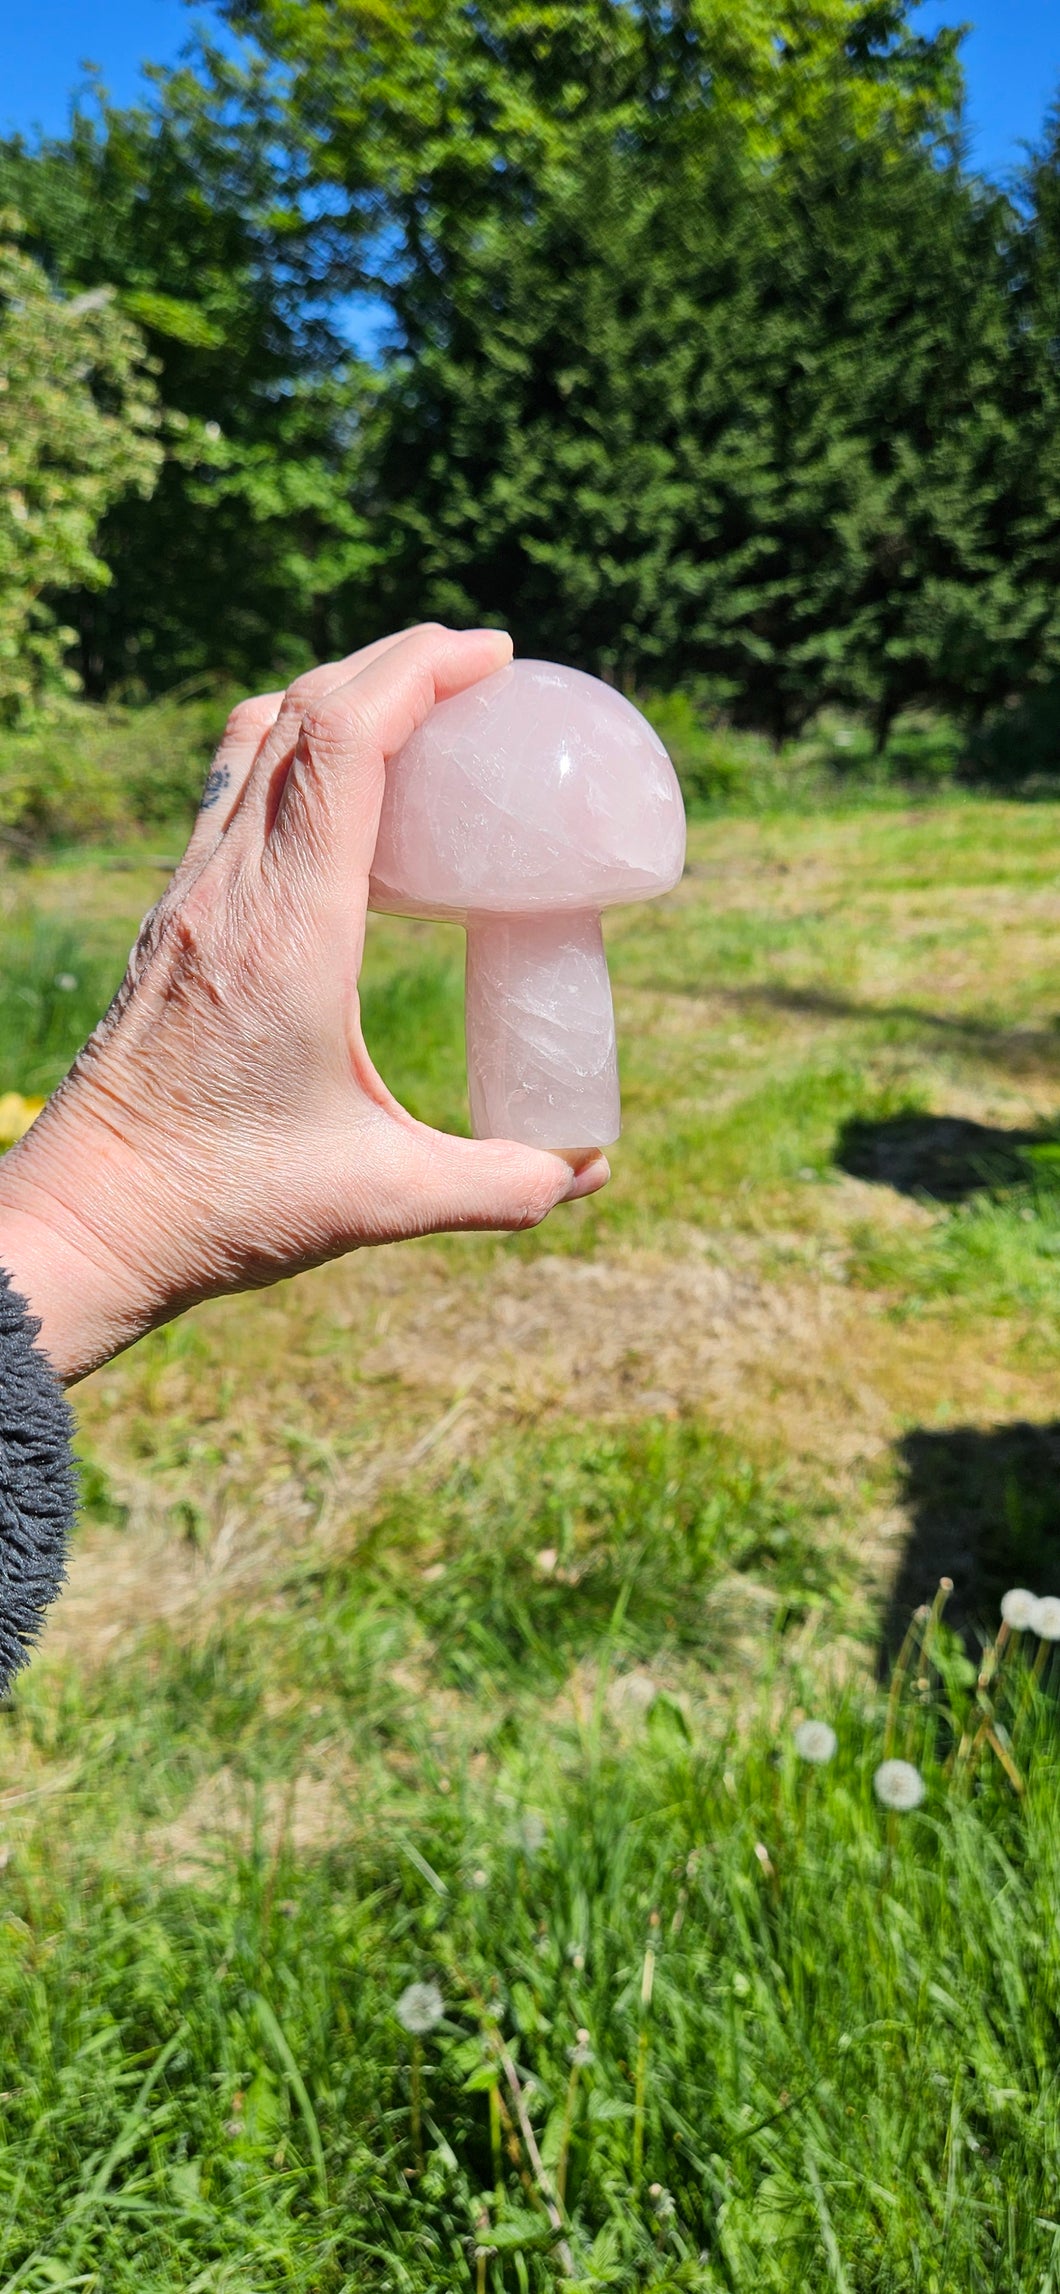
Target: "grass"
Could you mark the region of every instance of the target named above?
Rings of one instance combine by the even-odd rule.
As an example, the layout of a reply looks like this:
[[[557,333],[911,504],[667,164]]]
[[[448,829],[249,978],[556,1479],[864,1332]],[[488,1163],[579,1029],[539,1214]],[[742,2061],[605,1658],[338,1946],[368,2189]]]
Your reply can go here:
[[[700,820],[674,900],[619,916],[610,937],[628,1120],[610,1191],[531,1237],[444,1241],[371,1256],[184,1319],[93,1379],[79,1396],[86,1501],[69,1594],[0,1724],[0,2289],[406,2290],[595,2287],[957,2294],[1060,2289],[1057,1678],[1033,1641],[978,1673],[1006,1583],[1060,1591],[1060,1436],[1055,1419],[1060,968],[1055,951],[1055,807],[969,799]],[[130,932],[162,880],[151,840],[32,859],[1,878],[0,1092],[47,1090],[117,981]],[[463,1125],[460,937],[375,919],[365,975],[365,1032],[387,1080],[423,1118]],[[920,1810],[887,1816],[871,1784],[885,1751],[916,1760],[929,1788]],[[839,1750],[821,1770],[798,1760],[792,1727],[805,1711],[833,1721]],[[896,1645],[945,1569],[957,1582],[945,1617],[918,1625],[889,1700]],[[444,2012],[418,2035],[395,2012],[407,1985],[437,1985]]]
[[[417,1772],[402,1785],[359,1775],[342,1849],[305,1858],[260,1821],[191,1886],[78,1845],[23,1854],[8,1881],[0,2058],[5,2084],[0,2189],[5,2287],[689,2286],[706,2290],[820,2286],[968,2290],[1050,2286],[1060,2247],[1055,2213],[1058,1818],[1054,1703],[1019,1655],[990,1695],[1027,1784],[1019,1797],[993,1754],[962,1760],[974,1672],[939,1628],[889,1713],[861,1693],[832,1701],[840,1749],[827,1770],[799,1763],[786,1721],[747,1710],[708,1742],[676,1703],[659,1696],[622,1740],[606,1714],[607,1638],[595,1696],[557,1721],[510,1726],[488,1777],[442,1768],[433,1736],[406,1710],[402,1726]],[[81,1795],[108,1803],[116,1759],[131,1759],[129,1696],[117,1681],[82,1750]],[[918,1759],[929,1793],[915,1815],[888,1817],[873,1800],[872,1773],[884,1749]],[[427,2035],[409,2038],[395,2011],[407,1984],[436,1984],[443,2012]],[[154,1711],[164,1713],[174,1662],[155,1655]],[[256,1677],[272,1673],[266,1635]]]

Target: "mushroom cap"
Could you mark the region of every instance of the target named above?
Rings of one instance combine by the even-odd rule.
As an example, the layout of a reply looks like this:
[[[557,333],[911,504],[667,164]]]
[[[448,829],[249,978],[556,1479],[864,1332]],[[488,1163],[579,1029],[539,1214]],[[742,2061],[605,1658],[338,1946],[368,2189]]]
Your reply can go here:
[[[584,672],[549,663],[520,659],[438,706],[389,764],[370,889],[370,906],[384,911],[442,918],[596,909],[653,896],[677,884],[685,861],[685,819],[680,789],[668,754],[650,724],[626,698]]]

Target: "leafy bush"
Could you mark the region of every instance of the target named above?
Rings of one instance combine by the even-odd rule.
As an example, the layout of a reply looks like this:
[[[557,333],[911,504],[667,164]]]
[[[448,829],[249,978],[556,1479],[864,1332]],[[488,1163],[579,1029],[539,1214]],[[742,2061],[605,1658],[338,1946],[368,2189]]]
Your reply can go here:
[[[43,594],[60,589],[104,587],[111,577],[96,548],[97,530],[108,508],[126,492],[151,493],[161,464],[157,393],[141,333],[120,310],[109,287],[71,298],[57,295],[44,269],[16,244],[20,220],[8,211],[0,213],[0,637],[0,716],[13,720],[43,692],[72,682],[64,664],[72,633],[60,627]]]
[[[777,747],[760,734],[732,727],[711,704],[701,703],[693,692],[680,691],[644,700],[641,704],[670,752],[691,814],[717,809],[762,810],[775,806],[832,804],[845,794],[861,796],[890,789],[946,787],[959,780],[970,747],[958,721],[942,713],[910,711],[897,718],[881,751],[868,724],[858,718],[823,712],[800,739]]]
[[[988,716],[974,745],[974,761],[977,772],[988,781],[1034,794],[1033,783],[1040,778],[1050,784],[1048,793],[1055,795],[1057,779],[1060,775],[1060,678],[1035,687]]]
[[[0,737],[0,838],[9,849],[26,854],[45,843],[81,840],[118,841],[145,828],[188,822],[198,801],[209,756],[219,737],[230,702],[225,693],[174,694],[140,709],[67,703]]]
[[[740,732],[698,707],[691,693],[676,691],[668,695],[651,697],[641,704],[671,755],[689,811],[699,811],[720,803],[731,804],[746,801],[776,773],[776,752],[762,736]]]

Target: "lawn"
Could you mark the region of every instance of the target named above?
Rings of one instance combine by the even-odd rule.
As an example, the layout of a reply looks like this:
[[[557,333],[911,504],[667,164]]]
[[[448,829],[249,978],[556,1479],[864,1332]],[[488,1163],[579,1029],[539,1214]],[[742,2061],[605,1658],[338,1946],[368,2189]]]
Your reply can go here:
[[[0,2288],[299,2290],[598,2287],[888,2294],[1060,2289],[1060,1790],[1051,1645],[1015,1634],[990,1656],[1006,1586],[1060,1593],[1060,938],[1060,807],[953,799],[695,822],[687,878],[670,901],[620,913],[610,934],[627,1120],[610,1190],[530,1236],[427,1242],[352,1260],[262,1295],[207,1307],[91,1379],[78,1397],[86,1501],[69,1585],[39,1658],[0,1720]],[[45,1093],[115,983],[134,924],[163,881],[164,830],[147,846],[63,854],[0,874],[0,1092]],[[388,1081],[423,1118],[463,1126],[461,941],[441,928],[373,921],[364,984],[367,1039]],[[928,1789],[919,1808],[887,1813],[871,1780],[892,1754],[916,1762]],[[835,1727],[834,1758],[802,1760],[793,1733],[808,1714]]]

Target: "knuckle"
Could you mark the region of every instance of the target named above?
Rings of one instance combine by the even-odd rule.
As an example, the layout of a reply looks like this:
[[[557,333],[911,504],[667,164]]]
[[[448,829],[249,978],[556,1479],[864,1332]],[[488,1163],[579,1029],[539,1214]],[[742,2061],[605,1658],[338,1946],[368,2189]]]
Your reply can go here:
[[[347,748],[365,738],[370,738],[374,730],[373,712],[363,699],[354,700],[350,695],[334,694],[322,698],[303,712],[301,722],[301,738],[311,754],[315,751],[328,753]]]
[[[328,692],[342,676],[344,665],[340,659],[316,664],[310,669],[303,672],[290,683],[283,698],[285,708],[295,708],[300,711],[316,697]]]
[[[300,711],[319,686],[320,671],[304,672],[286,688],[283,698],[283,707],[286,712],[295,709]]]
[[[225,742],[240,742],[249,735],[268,728],[272,724],[283,698],[279,693],[260,696],[248,697],[237,704],[229,714],[223,738]]]

